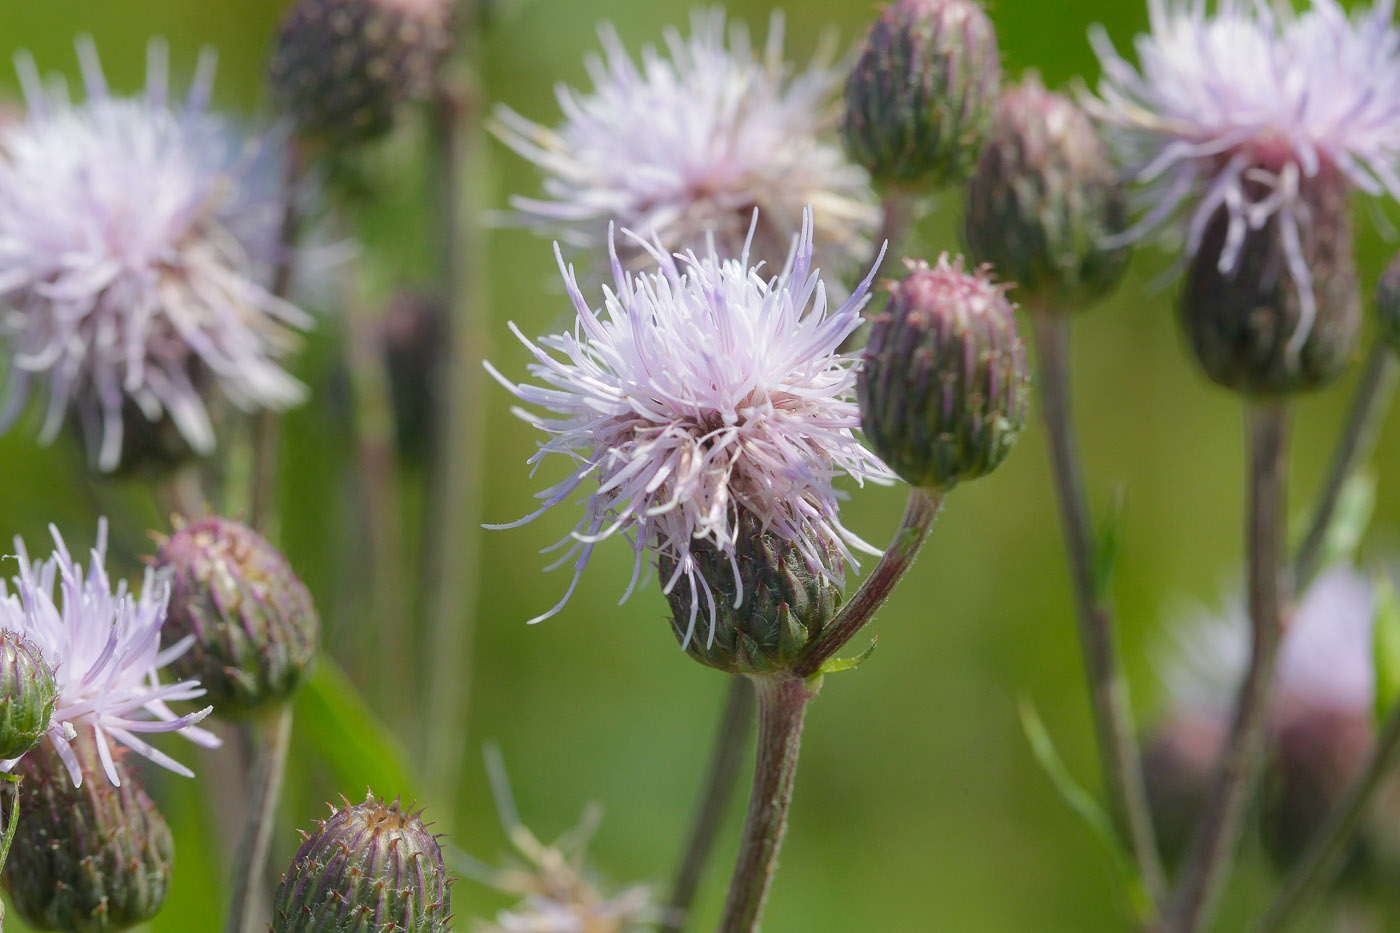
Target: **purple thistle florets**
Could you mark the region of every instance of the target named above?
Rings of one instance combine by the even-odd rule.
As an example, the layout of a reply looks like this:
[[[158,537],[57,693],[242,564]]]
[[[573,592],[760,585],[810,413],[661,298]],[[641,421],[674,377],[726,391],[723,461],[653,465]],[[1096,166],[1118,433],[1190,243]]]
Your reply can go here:
[[[1134,42],[1140,64],[1136,69],[1119,55],[1101,28],[1090,36],[1104,70],[1096,98],[1085,103],[1107,127],[1110,141],[1138,184],[1142,217],[1121,239],[1131,241],[1162,228],[1183,231],[1185,255],[1194,260],[1218,211],[1226,211],[1227,227],[1216,258],[1221,274],[1237,272],[1248,237],[1276,222],[1290,276],[1300,292],[1302,315],[1288,345],[1295,354],[1308,337],[1316,309],[1302,231],[1312,222],[1309,190],[1321,184],[1350,185],[1372,194],[1400,195],[1400,40],[1392,24],[1394,0],[1382,0],[1349,16],[1335,0],[1315,0],[1304,14],[1261,0],[1220,0],[1209,14],[1205,0],[1149,0],[1151,31]]]
[[[29,110],[28,118],[6,126],[0,134],[0,325],[9,357],[9,395],[0,428],[14,423],[38,383],[47,391],[47,409],[40,440],[51,440],[71,413],[76,415],[98,468],[113,470],[121,460],[124,419],[137,414],[154,423],[168,417],[193,452],[205,455],[216,445],[203,391],[212,384],[239,407],[283,409],[301,400],[305,391],[276,361],[296,343],[295,329],[308,327],[311,319],[261,285],[281,254],[280,148],[268,140],[250,140],[207,109],[215,59],[207,52],[185,101],[169,101],[166,48],[157,41],[150,45],[146,91],[136,98],[112,97],[90,40],[78,44],[87,101],[71,104],[64,88],[45,88],[27,54],[16,62]]]
[[[626,52],[616,32],[606,24],[599,30],[606,58],[591,57],[586,64],[595,88],[587,95],[562,86],[556,92],[565,121],[551,130],[501,106],[496,113],[495,135],[542,170],[544,199],[512,198],[517,220],[546,230],[573,247],[602,249],[611,223],[660,241],[666,250],[698,249],[712,232],[722,255],[738,255],[756,208],[761,218],[753,242],[754,256],[773,265],[782,261],[809,205],[814,212],[817,264],[832,271],[866,261],[878,215],[864,170],[847,161],[839,145],[829,137],[840,117],[833,98],[843,76],[823,53],[797,75],[782,59],[783,21],[775,14],[766,45],[756,53],[743,26],[731,27],[726,45],[724,11],[696,11],[689,39],[672,29],[665,34],[665,52],[644,48],[639,66]],[[623,244],[630,260],[646,261],[646,252]]]
[[[753,514],[763,531],[791,542],[814,567],[828,567],[827,547],[837,547],[842,559],[854,565],[851,547],[878,554],[840,524],[836,478],[889,481],[891,474],[854,434],[861,420],[854,396],[856,355],[838,352],[843,340],[859,326],[873,270],[840,307],[829,311],[825,286],[813,264],[813,229],[810,211],[784,271],[769,280],[750,261],[747,243],[737,258],[721,258],[712,239],[705,254],[688,251],[675,258],[634,234],[631,239],[655,261],[656,272],[628,273],[612,252],[613,289],[604,288],[603,308],[592,310],[556,246],[556,255],[578,318],[572,331],[532,341],[510,326],[536,359],[529,369],[544,385],[514,384],[488,364],[491,373],[520,400],[556,414],[549,419],[518,409],[518,416],[550,435],[530,461],[533,465],[555,452],[575,463],[567,478],[537,495],[545,501],[537,512],[501,528],[524,524],[563,501],[591,478],[599,486],[586,496],[584,517],[559,546],[567,549],[555,566],[573,561],[574,577],[563,600],[534,622],[560,611],[598,542],[621,533],[637,552],[629,595],[644,572],[649,552],[672,569],[661,582],[668,595],[685,578],[693,599],[682,643],[688,643],[702,610],[713,624],[717,595],[700,570],[696,548],[717,550],[734,566],[741,514]],[[733,594],[736,607],[745,598],[741,587]]]
[[[102,519],[88,569],[74,561],[57,529],[50,526],[56,549],[51,558],[33,563],[19,538],[15,543],[19,572],[13,579],[13,592],[0,580],[0,628],[18,632],[34,643],[54,670],[59,694],[47,736],[77,786],[83,781],[80,762],[68,744],[85,731],[92,734],[105,770],[112,783],[120,785],[112,749],[113,741],[180,775],[193,776],[193,772],[139,737],[143,733],[176,731],[206,748],[220,745],[216,736],[194,725],[210,713],[210,707],[183,716],[175,714],[166,704],[198,698],[205,692],[195,679],[161,684],[157,673],[191,646],[192,636],[162,651],[159,634],[166,617],[169,588],[148,567],[139,598],[128,591],[126,581],[111,582],[104,568],[107,528]],[[18,759],[0,761],[0,771],[11,771]]]

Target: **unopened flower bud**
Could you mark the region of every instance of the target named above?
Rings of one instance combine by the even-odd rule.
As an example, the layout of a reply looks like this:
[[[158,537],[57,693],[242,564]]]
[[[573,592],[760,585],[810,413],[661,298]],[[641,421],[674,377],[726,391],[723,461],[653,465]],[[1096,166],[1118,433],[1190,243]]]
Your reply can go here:
[[[1335,168],[1324,164],[1316,177],[1299,179],[1298,200],[1307,220],[1296,224],[1296,239],[1278,213],[1271,214],[1259,230],[1239,231],[1228,210],[1220,207],[1207,223],[1199,246],[1190,265],[1181,301],[1181,313],[1189,344],[1209,379],[1247,395],[1272,396],[1320,387],[1336,379],[1352,355],[1361,326],[1359,293],[1348,213],[1347,189]],[[1270,182],[1247,180],[1243,182],[1248,198],[1262,202],[1276,194]],[[1229,272],[1221,271],[1222,255],[1229,256],[1239,236],[1237,265]]]
[[[1377,289],[1376,300],[1376,314],[1380,338],[1387,343],[1393,352],[1400,353],[1400,253],[1397,253],[1383,275]]]
[[[1158,844],[1165,859],[1170,863],[1176,863],[1185,855],[1207,801],[1220,751],[1225,739],[1226,725],[1221,718],[1199,715],[1183,715],[1174,717],[1157,727],[1147,742],[1142,753],[1145,788]]]
[[[274,101],[279,110],[291,116],[304,134],[338,145],[368,141],[391,130],[403,106],[425,95],[452,40],[452,3],[447,0],[299,0],[284,20],[271,61],[270,79]]]
[[[841,602],[842,558],[833,542],[825,541],[820,566],[793,542],[763,528],[757,517],[745,509],[740,510],[733,559],[709,542],[693,541],[688,552],[707,591],[696,594],[690,576],[682,572],[668,593],[673,631],[687,653],[705,665],[732,673],[764,673],[789,669],[809,642],[818,636],[832,619]],[[674,559],[662,550],[658,568],[663,581],[669,581],[678,571]],[[712,599],[714,608],[713,621],[706,618]]]
[[[173,836],[157,808],[125,766],[123,749],[114,749],[112,768],[121,785],[113,786],[90,731],[85,729],[67,746],[76,754],[84,778],[80,787],[74,787],[68,771],[50,743],[41,744],[19,762],[14,772],[23,780],[0,790],[0,801],[7,823],[18,791],[19,815],[16,833],[3,875],[4,886],[18,915],[33,929],[86,933],[126,930],[153,917],[164,903],[170,884],[173,861]]]
[[[421,820],[421,811],[403,810],[397,801],[387,804],[368,795],[363,803],[345,806],[320,823],[317,833],[307,834],[275,894],[272,933],[346,933],[363,930],[367,933],[446,933],[450,928],[449,881],[438,841]]]
[[[0,633],[0,759],[18,759],[35,746],[49,729],[58,694],[54,672],[33,642],[22,634],[7,630]]]
[[[846,84],[844,138],[852,159],[866,167],[877,184],[902,187],[940,188],[961,183],[971,173],[987,137],[995,106],[1001,75],[995,32],[990,20],[976,0],[896,0],[883,10],[868,36]]]
[[[1018,335],[1013,308],[1004,295],[1005,287],[994,283],[985,269],[965,273],[961,257],[951,263],[945,253],[935,266],[906,259],[910,274],[901,281],[889,283],[890,297],[884,310],[873,321],[857,386],[864,432],[872,448],[898,475],[917,488],[946,489],[957,482],[982,476],[1000,464],[1016,441],[1027,416],[1029,378],[1024,348]]]
[[[993,264],[1003,278],[1013,283],[1018,300],[1051,310],[1073,311],[1094,302],[1116,284],[1127,267],[1130,251],[1126,246],[1104,247],[1104,238],[1122,233],[1127,221],[1126,195],[1093,123],[1070,98],[1046,90],[1034,74],[1002,94],[990,140],[965,191],[964,234],[971,259]]]
[[[320,621],[309,592],[293,571],[284,556],[257,533],[236,522],[214,516],[180,528],[160,546],[156,566],[169,574],[171,590],[167,620],[161,630],[162,644],[169,646],[192,634],[195,643],[168,666],[173,677],[199,679],[219,716],[235,716],[289,697],[305,676],[316,652]]]

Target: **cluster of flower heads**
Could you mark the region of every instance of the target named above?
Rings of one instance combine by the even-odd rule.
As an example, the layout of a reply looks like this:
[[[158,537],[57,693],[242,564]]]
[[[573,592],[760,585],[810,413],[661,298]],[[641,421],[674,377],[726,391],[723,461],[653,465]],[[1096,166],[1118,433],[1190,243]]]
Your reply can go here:
[[[9,356],[8,400],[0,424],[11,425],[38,384],[48,396],[41,439],[49,440],[75,414],[99,468],[113,470],[121,458],[124,421],[138,414],[151,422],[170,419],[193,451],[207,454],[216,444],[203,394],[211,383],[239,407],[280,409],[301,400],[303,389],[277,362],[309,321],[305,314],[270,292],[264,283],[281,257],[281,148],[269,139],[251,141],[207,109],[215,60],[207,52],[184,102],[170,100],[166,48],[152,41],[145,94],[129,99],[111,95],[90,41],[78,43],[87,101],[71,103],[64,88],[46,88],[27,55],[18,60],[29,115],[0,129],[0,328]]]
[[[1305,316],[1290,339],[1294,350],[1307,338],[1313,312],[1310,271],[1301,246],[1311,213],[1302,189],[1315,179],[1347,183],[1366,192],[1400,197],[1400,37],[1393,25],[1394,0],[1383,0],[1350,16],[1336,0],[1315,0],[1305,13],[1263,0],[1220,0],[1212,13],[1204,0],[1149,0],[1151,31],[1136,41],[1137,69],[1119,55],[1101,29],[1091,35],[1104,72],[1090,110],[1108,127],[1120,159],[1139,181],[1143,216],[1123,237],[1129,241],[1166,227],[1174,233],[1183,227],[1186,254],[1193,258],[1202,247],[1209,222],[1222,210],[1228,214],[1228,229],[1217,262],[1222,274],[1236,272],[1247,237],[1275,219],[1280,224],[1290,277],[1299,286]]]
[[[84,773],[69,744],[85,731],[91,734],[110,782],[121,784],[114,762],[112,743],[119,744],[176,773],[191,777],[193,772],[139,737],[153,732],[177,732],[208,748],[220,744],[216,736],[194,725],[211,713],[209,708],[178,716],[167,704],[197,698],[205,694],[195,679],[161,684],[158,672],[190,647],[193,635],[162,651],[159,634],[166,617],[168,587],[148,568],[139,597],[128,590],[125,581],[112,582],[105,571],[107,528],[102,520],[87,569],[74,560],[56,527],[51,529],[56,549],[50,558],[34,562],[21,540],[14,541],[19,571],[10,590],[0,580],[0,628],[19,633],[36,645],[55,675],[59,695],[46,737],[69,771],[74,785],[81,785]],[[0,761],[0,770],[9,772],[19,759]]]
[[[688,40],[672,29],[665,37],[666,56],[652,47],[643,51],[639,68],[610,26],[600,30],[606,58],[587,62],[594,92],[584,95],[562,86],[557,91],[565,122],[555,130],[541,126],[502,106],[497,112],[497,136],[543,171],[545,199],[512,198],[522,221],[551,230],[573,246],[602,249],[612,222],[659,241],[667,251],[698,247],[713,235],[722,256],[738,255],[756,207],[760,216],[754,244],[756,256],[775,264],[785,255],[808,206],[814,211],[818,264],[829,269],[848,267],[869,256],[869,237],[878,219],[864,170],[846,161],[838,145],[826,137],[838,118],[832,99],[842,77],[825,53],[796,76],[782,58],[782,18],[774,16],[765,48],[756,55],[745,28],[733,26],[726,46],[724,11],[697,11]],[[646,259],[639,249],[628,258]]]
[[[848,562],[855,563],[851,547],[872,550],[839,522],[837,477],[885,481],[889,471],[856,438],[860,412],[854,400],[855,358],[838,349],[860,323],[873,271],[838,308],[829,310],[825,287],[813,263],[813,227],[810,211],[785,269],[770,279],[751,266],[747,242],[736,258],[721,258],[712,238],[705,252],[688,251],[675,257],[635,235],[657,264],[655,272],[627,273],[612,250],[613,289],[605,288],[603,306],[595,311],[583,296],[572,268],[559,264],[578,319],[572,331],[532,341],[511,327],[536,360],[529,369],[544,385],[515,384],[488,365],[493,375],[521,401],[553,412],[555,419],[518,409],[517,415],[549,435],[530,462],[559,453],[575,463],[566,479],[539,494],[545,505],[507,528],[530,521],[593,480],[581,521],[561,543],[576,574],[563,600],[542,619],[563,608],[596,544],[619,533],[630,539],[637,553],[629,595],[644,572],[649,548],[665,556],[675,569],[662,584],[668,594],[684,576],[693,596],[685,641],[690,640],[701,609],[713,620],[717,597],[691,552],[699,541],[734,560],[741,509],[757,516],[765,530],[793,543],[814,566],[827,567],[826,547],[834,544]]]

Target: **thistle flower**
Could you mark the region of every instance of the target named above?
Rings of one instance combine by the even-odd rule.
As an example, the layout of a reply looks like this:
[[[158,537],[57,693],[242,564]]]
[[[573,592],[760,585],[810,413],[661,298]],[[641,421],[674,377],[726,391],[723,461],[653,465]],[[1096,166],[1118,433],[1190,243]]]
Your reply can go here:
[[[838,309],[828,310],[826,287],[813,266],[813,221],[807,213],[800,238],[782,273],[766,281],[751,265],[747,242],[738,258],[722,259],[713,242],[702,256],[690,250],[677,258],[633,235],[658,266],[656,272],[628,274],[612,250],[614,290],[605,289],[602,308],[591,309],[556,245],[556,256],[578,319],[572,331],[532,341],[511,327],[536,360],[529,370],[543,385],[514,384],[488,364],[491,374],[522,401],[554,413],[552,419],[519,410],[520,417],[550,436],[529,460],[535,465],[551,453],[566,456],[574,465],[567,478],[537,495],[545,501],[539,510],[501,529],[530,522],[592,480],[598,487],[584,497],[584,516],[558,546],[567,549],[557,565],[572,561],[575,576],[562,601],[534,622],[560,611],[597,544],[618,534],[628,539],[635,549],[634,574],[623,600],[641,578],[650,548],[669,569],[662,586],[667,595],[684,579],[692,595],[682,641],[688,643],[703,606],[713,641],[717,582],[700,571],[722,554],[737,581],[737,538],[741,514],[752,513],[762,530],[790,543],[812,566],[827,567],[826,548],[833,545],[840,559],[854,564],[853,548],[874,552],[839,522],[837,476],[886,481],[889,472],[854,436],[860,417],[853,399],[856,357],[837,352],[843,340],[859,326],[873,270]],[[732,602],[740,606],[747,595],[735,584]]]
[[[148,568],[139,598],[128,591],[125,580],[113,586],[104,568],[108,527],[102,520],[87,570],[73,559],[57,529],[51,526],[56,549],[50,558],[34,563],[21,540],[14,541],[20,571],[13,579],[13,592],[0,581],[0,629],[17,632],[30,640],[53,667],[58,696],[47,731],[47,738],[76,786],[81,786],[84,769],[69,743],[91,736],[108,779],[116,786],[122,783],[113,753],[115,742],[180,775],[193,776],[192,771],[140,738],[143,733],[176,731],[200,745],[218,746],[218,738],[194,725],[210,713],[210,707],[178,717],[166,704],[200,697],[205,693],[194,679],[161,684],[157,673],[190,647],[190,638],[161,651],[160,630],[166,615],[169,588]],[[19,759],[0,760],[0,771],[11,772]]]
[[[145,95],[123,99],[110,95],[92,44],[83,40],[78,47],[88,100],[71,104],[64,89],[45,89],[28,55],[17,62],[30,116],[0,130],[0,305],[0,333],[8,344],[10,380],[0,428],[11,425],[39,384],[48,396],[40,441],[51,441],[70,414],[77,416],[96,466],[110,471],[121,463],[125,417],[172,421],[194,454],[208,454],[216,443],[204,397],[214,387],[242,409],[285,408],[301,400],[304,390],[277,362],[295,343],[294,329],[309,326],[309,317],[259,284],[280,251],[279,149],[267,140],[249,140],[207,109],[214,59],[203,56],[199,73],[183,104],[169,101],[165,45],[151,43]]]
[[[879,218],[862,169],[846,161],[839,146],[826,138],[839,118],[832,99],[842,77],[830,64],[830,53],[819,53],[806,70],[796,74],[782,59],[783,20],[774,15],[765,47],[757,55],[743,26],[732,26],[727,47],[723,10],[696,12],[688,40],[672,29],[665,34],[665,53],[646,47],[639,67],[626,53],[616,32],[606,24],[599,32],[606,56],[586,62],[595,88],[587,95],[562,86],[557,91],[565,122],[556,129],[545,128],[504,107],[497,109],[495,133],[509,148],[538,165],[544,174],[544,199],[514,197],[511,202],[523,224],[546,228],[570,245],[598,250],[609,237],[609,222],[659,241],[665,250],[701,249],[712,232],[721,256],[738,255],[756,208],[761,219],[752,240],[754,256],[773,264],[783,261],[809,204],[816,219],[813,238],[818,266],[834,270],[869,258],[869,238]],[[646,252],[635,249],[627,258],[646,262]]]
[[[1321,383],[1334,376],[1349,353],[1355,317],[1354,280],[1344,202],[1347,188],[1400,197],[1400,39],[1392,25],[1393,0],[1383,0],[1349,17],[1336,0],[1315,0],[1308,12],[1296,14],[1286,6],[1220,0],[1212,16],[1202,1],[1150,0],[1151,33],[1137,40],[1140,71],[1121,59],[1100,29],[1092,36],[1105,73],[1090,109],[1111,129],[1110,139],[1139,182],[1144,214],[1123,237],[1130,240],[1179,221],[1194,280],[1188,294],[1206,297],[1224,287],[1263,291],[1256,301],[1269,309],[1246,328],[1247,311],[1235,310],[1231,321],[1219,321],[1220,309],[1205,309],[1206,320],[1186,319],[1193,345],[1213,379],[1248,391],[1274,392]],[[1307,347],[1318,330],[1348,331],[1325,346]],[[1226,296],[1236,305],[1253,295]]]

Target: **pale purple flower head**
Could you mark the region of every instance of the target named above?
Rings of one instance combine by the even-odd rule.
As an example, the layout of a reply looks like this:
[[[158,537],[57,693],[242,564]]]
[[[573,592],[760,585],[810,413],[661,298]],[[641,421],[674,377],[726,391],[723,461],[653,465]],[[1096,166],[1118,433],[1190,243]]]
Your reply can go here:
[[[1129,241],[1163,228],[1183,238],[1186,256],[1195,258],[1213,215],[1228,211],[1228,229],[1217,262],[1222,274],[1236,272],[1246,238],[1275,218],[1279,221],[1291,278],[1299,287],[1304,315],[1289,347],[1295,351],[1307,337],[1315,307],[1300,229],[1309,223],[1309,204],[1299,190],[1318,178],[1348,184],[1372,194],[1400,195],[1400,40],[1392,22],[1394,0],[1381,0],[1350,15],[1334,0],[1314,0],[1307,12],[1295,13],[1288,3],[1271,4],[1265,0],[1218,0],[1212,13],[1205,0],[1149,0],[1151,31],[1134,42],[1139,64],[1136,69],[1119,55],[1101,28],[1091,35],[1104,72],[1090,110],[1106,127],[1120,158],[1138,182],[1142,217],[1123,237]]]
[[[887,481],[891,475],[854,435],[860,418],[854,396],[856,357],[837,349],[860,322],[873,270],[838,309],[828,309],[826,288],[813,264],[813,224],[809,213],[785,269],[769,280],[750,262],[747,244],[737,258],[721,258],[712,240],[704,254],[689,251],[675,258],[635,235],[657,265],[653,272],[628,273],[612,253],[613,289],[604,288],[602,308],[592,309],[556,248],[556,253],[577,318],[572,331],[532,341],[510,326],[536,359],[529,369],[542,385],[515,384],[488,365],[493,375],[520,400],[552,413],[552,418],[517,409],[517,415],[549,435],[529,462],[560,453],[574,464],[566,479],[538,494],[545,505],[507,528],[531,521],[587,483],[598,483],[585,497],[583,518],[559,546],[566,550],[555,566],[573,561],[574,577],[563,600],[540,619],[560,611],[597,544],[619,533],[631,541],[636,555],[629,595],[646,568],[648,553],[664,554],[676,569],[661,583],[668,594],[684,576],[694,594],[688,641],[704,594],[713,621],[714,596],[691,550],[701,542],[734,560],[741,511],[752,513],[767,531],[795,544],[815,567],[826,566],[826,542],[834,542],[847,562],[855,563],[850,547],[872,550],[840,524],[838,476]]]
[[[32,641],[55,672],[58,697],[47,738],[65,764],[75,785],[80,785],[83,777],[78,760],[68,743],[81,732],[90,729],[109,780],[121,784],[113,762],[113,741],[176,773],[191,777],[193,772],[139,737],[146,733],[176,731],[206,748],[219,745],[218,738],[194,725],[210,713],[210,707],[184,715],[176,715],[167,704],[201,697],[205,692],[195,680],[161,684],[157,672],[191,646],[194,636],[161,651],[160,629],[165,620],[169,586],[148,567],[140,596],[130,593],[124,580],[113,585],[104,568],[107,528],[102,519],[87,570],[73,559],[57,529],[50,526],[56,549],[50,558],[33,563],[22,541],[14,541],[19,569],[10,591],[0,579],[0,628],[16,631]],[[0,770],[9,772],[19,759],[0,761]]]
[[[101,469],[115,469],[121,455],[124,418],[136,412],[153,422],[169,417],[194,452],[209,453],[216,442],[202,392],[212,385],[243,409],[284,408],[302,399],[303,389],[276,361],[296,343],[294,329],[310,326],[305,314],[270,293],[262,283],[279,255],[281,149],[267,140],[251,140],[207,110],[214,60],[207,52],[185,101],[169,99],[166,48],[158,41],[150,45],[146,91],[141,97],[121,98],[110,95],[92,44],[84,39],[78,46],[87,100],[73,104],[63,87],[45,87],[27,54],[16,62],[30,114],[0,130],[0,327],[9,358],[9,395],[0,428],[14,423],[37,384],[48,395],[41,440],[51,440],[72,412],[81,423],[93,459]]]
[[[761,217],[752,247],[757,258],[774,264],[782,261],[809,205],[813,209],[816,264],[833,271],[867,260],[877,215],[864,170],[848,161],[831,135],[838,117],[834,94],[844,76],[830,64],[830,54],[819,54],[806,70],[796,74],[782,59],[783,21],[775,14],[765,48],[755,51],[743,26],[731,27],[726,45],[724,11],[696,11],[689,39],[673,29],[666,33],[664,53],[648,46],[635,64],[610,25],[599,30],[606,57],[587,60],[594,91],[584,94],[560,85],[556,93],[565,119],[555,130],[541,126],[504,107],[497,109],[495,135],[542,170],[544,198],[512,198],[518,221],[543,228],[572,246],[602,250],[611,222],[661,243],[665,250],[703,249],[707,233],[713,233],[721,255],[734,256],[742,248],[755,208]],[[646,253],[623,244],[630,258],[645,260]]]

